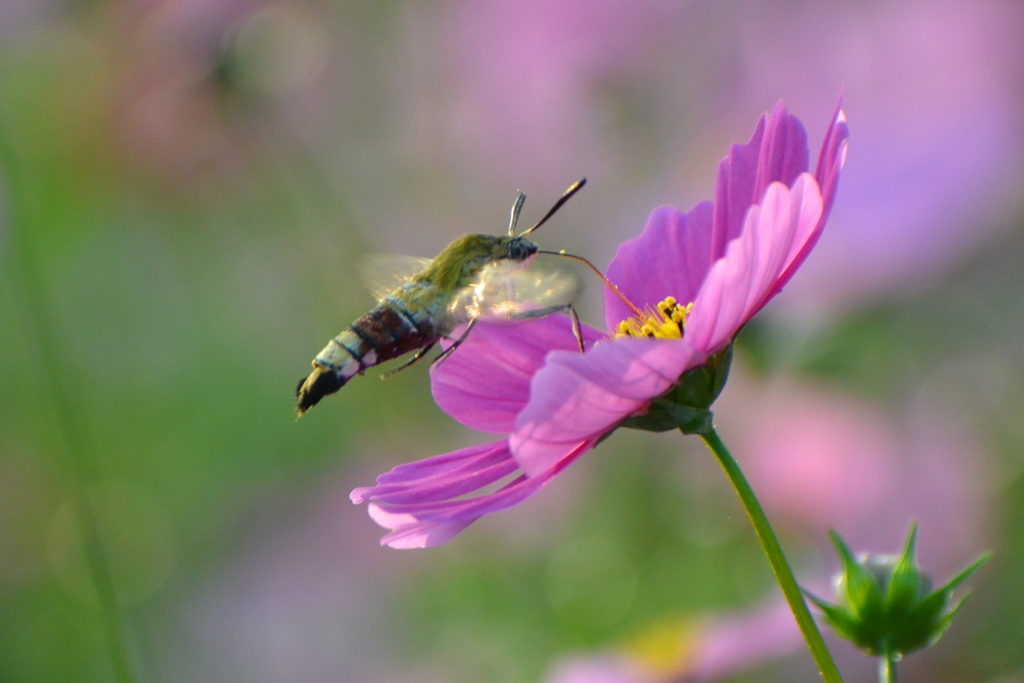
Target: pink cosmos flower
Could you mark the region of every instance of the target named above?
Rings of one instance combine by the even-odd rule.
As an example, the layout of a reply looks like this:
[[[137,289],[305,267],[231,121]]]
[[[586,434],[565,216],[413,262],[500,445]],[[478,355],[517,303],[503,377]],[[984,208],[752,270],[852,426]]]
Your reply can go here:
[[[350,495],[354,503],[370,502],[369,514],[380,525],[393,530],[381,543],[397,548],[425,547],[447,542],[479,517],[516,505],[545,487],[566,467],[626,419],[647,414],[653,402],[678,386],[680,376],[727,348],[740,328],[782,289],[812,249],[832,207],[849,131],[839,105],[826,135],[814,176],[807,172],[809,160],[805,129],[780,101],[770,116],[763,115],[747,145],[734,145],[719,167],[715,202],[702,202],[685,214],[669,206],[654,210],[641,237],[621,245],[607,272],[623,296],[606,291],[606,319],[609,336],[585,326],[586,353],[580,354],[567,320],[554,317],[512,326],[478,325],[453,357],[431,371],[434,397],[440,407],[463,424],[484,431],[509,435],[503,440],[400,466],[378,478],[377,486],[357,489]],[[467,498],[460,497],[487,488],[518,472],[518,476],[494,492]]]

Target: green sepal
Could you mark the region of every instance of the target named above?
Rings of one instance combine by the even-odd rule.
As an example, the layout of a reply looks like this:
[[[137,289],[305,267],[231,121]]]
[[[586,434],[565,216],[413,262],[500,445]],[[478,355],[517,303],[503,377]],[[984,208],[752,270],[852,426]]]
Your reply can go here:
[[[948,604],[951,594],[936,591],[925,597],[913,610],[912,614],[918,620],[929,622],[933,622],[941,617]]]
[[[728,376],[734,348],[730,345],[721,352],[711,357],[702,365],[685,371],[674,386],[664,394],[651,402],[645,414],[627,418],[618,426],[654,432],[662,432],[679,429],[685,434],[704,434],[713,426],[713,414],[709,409],[724,388]]]
[[[664,399],[683,406],[709,409],[724,388],[728,376],[733,354],[733,348],[731,344],[721,352],[710,357],[703,365],[687,370],[681,375],[677,384],[670,391],[663,395]]]
[[[949,612],[945,614],[935,627],[933,636],[930,641],[926,643],[926,647],[934,644],[950,626],[953,619],[961,607],[969,597],[969,595],[965,595],[951,608]]]
[[[936,593],[951,593],[957,588],[986,563],[991,559],[992,553],[988,551],[982,555],[963,571],[940,588],[936,589]]]
[[[892,615],[891,619],[894,623],[892,638],[894,650],[901,653],[909,653],[928,646],[937,641],[952,622],[943,613],[947,606],[949,596],[939,593],[932,593],[912,610],[905,613]]]
[[[655,432],[661,432],[679,429],[686,434],[698,434],[706,432],[711,426],[713,421],[713,414],[708,410],[685,405],[680,405],[660,397],[652,402],[646,414],[628,418],[619,426]]]
[[[711,360],[715,362],[715,372],[711,395],[711,404],[716,400],[724,389],[730,372],[734,346],[731,342],[722,352],[713,356]]]
[[[918,527],[916,521],[912,525],[904,550],[892,571],[886,592],[886,601],[891,611],[900,611],[909,612],[913,606],[928,590],[924,575],[917,570],[915,547]]]
[[[872,617],[881,610],[881,589],[874,575],[860,562],[856,558],[846,544],[836,532],[831,531],[830,536],[842,560],[844,568],[841,589],[845,594],[842,601],[850,612],[856,617],[862,620]]]
[[[850,640],[854,640],[856,636],[857,632],[858,623],[855,618],[840,606],[831,604],[803,589],[805,596],[819,608],[824,613],[826,620],[836,633],[841,637]]]

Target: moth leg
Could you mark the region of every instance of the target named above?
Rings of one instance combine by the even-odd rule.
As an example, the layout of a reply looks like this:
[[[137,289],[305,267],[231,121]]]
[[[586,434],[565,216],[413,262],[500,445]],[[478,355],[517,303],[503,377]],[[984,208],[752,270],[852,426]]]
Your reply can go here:
[[[572,306],[568,304],[560,304],[552,306],[517,312],[508,316],[506,320],[523,321],[527,321],[545,317],[554,313],[563,311]]]
[[[579,316],[571,304],[566,304],[566,308],[568,311],[571,319],[573,332],[578,344],[581,354],[585,352],[585,348]]]
[[[469,322],[466,328],[460,337],[454,341],[452,345],[443,351],[432,363],[432,367],[438,366],[452,354],[455,350],[466,339],[478,320],[474,318],[469,321]]]
[[[519,321],[526,321],[548,316],[554,313],[565,311],[570,317],[572,321],[572,329],[581,353],[585,353],[585,348],[579,316],[571,304],[563,304],[561,305],[521,312],[511,316],[511,319]]]
[[[409,367],[424,357],[432,348],[436,342],[432,342],[421,349],[409,360],[398,367],[380,375],[382,380],[387,379],[401,371]]]

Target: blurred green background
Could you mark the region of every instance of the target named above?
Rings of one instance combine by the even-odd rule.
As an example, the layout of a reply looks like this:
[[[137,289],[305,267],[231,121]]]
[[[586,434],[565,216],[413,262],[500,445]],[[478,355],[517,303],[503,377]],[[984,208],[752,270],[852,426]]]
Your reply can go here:
[[[685,208],[712,195],[717,162],[780,97],[807,126],[814,159],[841,88],[853,136],[835,210],[819,247],[785,293],[744,331],[732,380],[716,412],[720,430],[761,494],[803,581],[823,593],[836,566],[825,536],[834,527],[859,551],[896,552],[912,518],[920,520],[920,561],[942,581],[987,548],[995,557],[972,581],[974,594],[943,641],[901,665],[904,680],[1024,682],[1024,202],[1024,9],[1016,2],[554,2],[299,2],[251,0],[4,0],[0,19],[0,681],[187,681],[308,682],[817,680],[786,614],[767,625],[778,591],[734,496],[698,440],[620,432],[521,508],[481,520],[449,545],[424,551],[393,551],[347,493],[397,464],[487,440],[455,424],[432,403],[425,365],[380,382],[371,372],[296,422],[292,390],[323,343],[373,303],[356,272],[364,255],[392,251],[430,257],[462,232],[502,232],[518,188],[530,195],[523,220],[535,219],[571,182],[585,175],[591,182],[537,237],[545,248],[569,249],[603,265],[661,203]],[[848,682],[873,680],[873,665],[842,643],[834,646]],[[600,289],[583,273],[582,317],[601,325]]]

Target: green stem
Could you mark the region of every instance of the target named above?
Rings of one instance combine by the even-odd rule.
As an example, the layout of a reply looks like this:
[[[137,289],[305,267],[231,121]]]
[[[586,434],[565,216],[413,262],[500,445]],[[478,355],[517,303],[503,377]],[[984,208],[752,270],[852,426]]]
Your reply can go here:
[[[897,683],[897,664],[898,658],[888,647],[879,660],[879,683]]]
[[[773,571],[818,667],[822,679],[827,683],[842,683],[842,678],[815,623],[780,545],[759,502],[737,463],[712,426],[708,431],[699,435],[718,460],[736,491],[752,523]]]
[[[0,127],[0,168],[4,169],[9,190],[8,223],[11,229],[8,241],[6,263],[0,263],[0,275],[5,275],[16,307],[25,324],[27,345],[36,355],[34,364],[40,394],[44,396],[52,413],[55,443],[63,458],[62,469],[69,478],[74,515],[82,541],[87,566],[100,603],[103,628],[114,677],[117,683],[134,683],[123,628],[123,615],[115,589],[111,569],[103,548],[101,530],[86,489],[88,475],[85,427],[78,418],[76,403],[70,395],[65,354],[59,346],[42,280],[30,242],[22,204],[26,193],[16,155],[7,142],[5,131]]]

